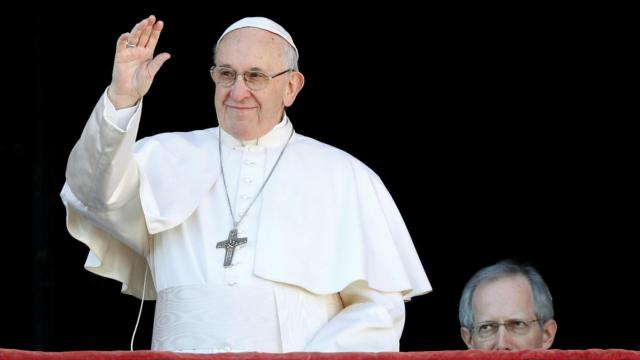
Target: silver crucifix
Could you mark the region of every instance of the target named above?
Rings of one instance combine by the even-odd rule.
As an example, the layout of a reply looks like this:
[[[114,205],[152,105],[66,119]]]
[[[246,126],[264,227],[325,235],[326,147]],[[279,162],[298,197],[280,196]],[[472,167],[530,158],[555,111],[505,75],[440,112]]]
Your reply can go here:
[[[237,236],[238,230],[234,227],[229,233],[227,240],[221,241],[217,243],[216,248],[225,248],[225,257],[223,265],[225,267],[230,267],[232,261],[236,247],[247,243],[247,238],[238,238]]]

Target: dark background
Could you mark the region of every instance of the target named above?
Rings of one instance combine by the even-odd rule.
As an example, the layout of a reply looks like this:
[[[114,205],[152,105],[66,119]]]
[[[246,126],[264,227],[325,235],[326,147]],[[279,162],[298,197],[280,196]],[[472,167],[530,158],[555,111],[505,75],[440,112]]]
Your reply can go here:
[[[402,341],[403,351],[463,349],[457,317],[457,304],[463,285],[476,270],[508,256],[533,264],[545,278],[554,297],[558,328],[555,349],[620,348],[640,350],[640,317],[638,313],[637,198],[637,156],[632,155],[633,133],[628,126],[638,119],[621,113],[610,97],[615,90],[608,81],[617,64],[607,34],[609,17],[598,9],[502,8],[421,5],[363,6],[356,10],[325,3],[286,6],[273,4],[241,8],[235,3],[218,3],[193,7],[134,6],[117,3],[92,10],[58,5],[3,12],[3,128],[0,146],[4,195],[3,238],[0,242],[1,306],[0,347],[50,351],[127,349],[139,307],[138,299],[120,294],[120,284],[82,270],[88,249],[66,233],[64,208],[58,196],[63,184],[66,159],[93,107],[110,80],[115,40],[151,12],[167,23],[157,50],[172,53],[145,100],[140,136],[215,126],[213,86],[208,74],[213,47],[220,33],[232,22],[244,16],[267,16],[282,24],[292,34],[301,54],[300,64],[307,85],[289,112],[298,132],[342,148],[362,160],[381,176],[400,208],[435,291],[407,303],[407,320]],[[136,348],[149,348],[154,304],[146,303]]]

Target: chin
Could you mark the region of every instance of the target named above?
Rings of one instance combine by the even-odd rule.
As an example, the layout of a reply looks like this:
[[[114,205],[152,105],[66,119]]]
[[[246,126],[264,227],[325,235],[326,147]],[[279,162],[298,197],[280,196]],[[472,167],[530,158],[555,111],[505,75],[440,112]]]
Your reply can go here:
[[[249,121],[241,120],[237,120],[235,119],[230,121],[228,120],[220,123],[220,126],[228,133],[234,137],[243,140],[253,132],[251,124]]]
[[[228,132],[236,138],[240,140],[251,140],[256,138],[259,137],[259,130],[254,128],[244,126],[241,126],[237,127],[232,127],[232,131]]]

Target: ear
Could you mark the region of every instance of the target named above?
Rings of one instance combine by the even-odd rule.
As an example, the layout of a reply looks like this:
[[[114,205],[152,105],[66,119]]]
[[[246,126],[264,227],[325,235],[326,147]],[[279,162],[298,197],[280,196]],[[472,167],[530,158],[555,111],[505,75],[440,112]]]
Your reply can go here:
[[[469,349],[473,349],[473,345],[471,333],[468,328],[462,327],[460,329],[460,333],[463,340]]]
[[[544,349],[548,349],[551,347],[554,340],[557,329],[557,324],[554,319],[550,320],[549,320],[544,324],[543,329],[543,347]]]
[[[303,74],[297,71],[292,71],[289,75],[288,83],[285,89],[284,99],[283,100],[285,107],[289,107],[293,104],[295,100],[297,95],[303,87],[305,82]]]

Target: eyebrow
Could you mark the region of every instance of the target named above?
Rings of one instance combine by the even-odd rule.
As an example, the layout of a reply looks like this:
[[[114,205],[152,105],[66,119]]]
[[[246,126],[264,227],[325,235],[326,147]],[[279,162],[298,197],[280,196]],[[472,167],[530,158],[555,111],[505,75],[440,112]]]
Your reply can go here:
[[[490,320],[486,320],[478,322],[477,324],[481,325],[483,324],[498,323],[502,323],[516,321],[521,321],[525,322],[528,321],[521,318],[510,318],[508,319],[503,320],[505,321]]]
[[[237,72],[237,71],[234,67],[229,64],[219,64],[221,65],[216,65],[216,67],[224,67],[229,68]],[[251,67],[248,71],[256,71],[261,72],[265,72],[267,71],[263,69],[258,67]]]

